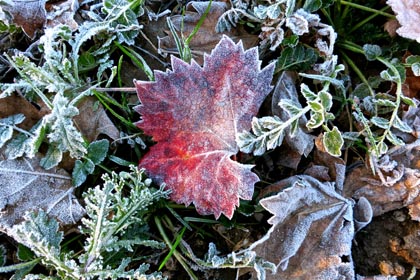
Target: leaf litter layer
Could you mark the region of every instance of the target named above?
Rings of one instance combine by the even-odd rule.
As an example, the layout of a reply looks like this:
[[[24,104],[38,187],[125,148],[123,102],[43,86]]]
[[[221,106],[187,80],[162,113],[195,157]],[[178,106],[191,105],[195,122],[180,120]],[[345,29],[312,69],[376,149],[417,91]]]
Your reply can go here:
[[[156,279],[177,277],[180,267],[171,267],[167,259],[176,258],[191,279],[197,279],[191,268],[201,270],[205,279],[223,279],[227,276],[215,268],[252,269],[254,279],[347,279],[360,278],[351,250],[356,231],[367,230],[372,217],[404,207],[409,209],[409,219],[419,221],[418,155],[417,84],[420,66],[418,51],[408,40],[383,41],[384,32],[369,24],[377,15],[392,18],[391,10],[382,3],[365,3],[357,5],[355,1],[276,1],[253,3],[190,2],[185,13],[163,11],[172,4],[119,0],[89,1],[60,1],[57,5],[40,1],[26,8],[40,11],[37,25],[29,25],[21,18],[15,1],[0,1],[1,30],[12,33],[21,28],[31,37],[42,35],[39,51],[46,54],[40,60],[33,47],[5,55],[3,59],[18,71],[12,82],[9,71],[3,77],[1,97],[21,95],[39,109],[10,111],[7,99],[1,99],[0,142],[3,147],[0,174],[1,183],[2,230],[34,251],[25,258],[20,253],[21,267],[0,267],[0,271],[16,271],[16,275],[25,275],[41,260],[50,272],[65,278],[123,278]],[[68,225],[79,219],[83,210],[71,193],[78,185],[89,217],[82,220],[84,227],[77,236],[87,241],[77,257],[61,242],[63,235],[54,218]],[[408,23],[419,16],[414,1],[388,1],[402,27],[387,23],[387,32],[418,41],[418,31]],[[141,105],[135,108],[140,115],[139,132],[132,123],[139,119],[130,106],[138,100],[97,87],[123,86],[127,65],[154,81],[134,81]],[[128,253],[134,249],[147,253],[142,246],[151,247],[156,253],[149,263],[164,259],[159,268],[167,272],[146,274],[148,266],[131,257],[125,258],[115,252]],[[390,242],[393,252],[415,266],[417,262],[407,242],[416,246],[415,231],[410,231],[403,239]],[[379,269],[369,274],[414,277],[396,263],[381,262]],[[100,174],[122,169],[139,159],[141,168],[162,188],[155,189],[140,169],[103,176],[104,184],[98,180]],[[221,253],[212,242],[203,258],[196,257],[200,242],[208,243],[208,237],[226,249]],[[354,10],[369,14],[358,23],[348,17]],[[162,244],[148,238],[160,235],[170,250],[165,258]],[[252,47],[257,36],[261,40],[258,48],[243,49],[240,39]],[[51,176],[57,172],[65,174],[65,187]],[[165,187],[173,201],[195,207],[182,207],[167,202]],[[364,74],[357,68],[366,64],[366,59],[384,64],[368,64]],[[194,216],[192,209],[203,215],[213,214],[217,219]],[[8,261],[5,247],[0,245],[0,254]],[[180,54],[181,60],[173,56],[167,60],[166,53]],[[160,29],[157,41],[149,35]],[[229,234],[247,237],[231,240]],[[37,191],[30,197],[32,181]],[[165,230],[174,235],[172,243]],[[360,36],[350,34],[360,28]],[[142,133],[152,136],[152,144]],[[225,30],[228,37],[216,33]],[[24,155],[32,159],[15,159]]]

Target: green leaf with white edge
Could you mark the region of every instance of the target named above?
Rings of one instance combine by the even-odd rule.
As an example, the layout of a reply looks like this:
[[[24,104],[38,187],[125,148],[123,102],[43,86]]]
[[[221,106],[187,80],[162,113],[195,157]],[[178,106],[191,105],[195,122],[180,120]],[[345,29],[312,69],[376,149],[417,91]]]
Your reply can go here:
[[[308,102],[316,100],[318,97],[318,95],[311,90],[306,84],[302,83],[300,87],[301,87],[301,92],[302,94]]]
[[[28,261],[32,260],[35,256],[33,252],[26,246],[25,246],[22,244],[18,244],[17,251],[17,256],[20,261]]]
[[[264,133],[263,128],[258,118],[254,117],[253,118],[251,124],[252,131],[256,136],[260,135]]]
[[[380,98],[381,97],[377,98],[376,98],[371,101],[377,105],[383,106],[385,107],[396,108],[397,105],[396,102],[393,101],[388,99]]]
[[[329,131],[324,133],[323,138],[322,137],[323,144],[327,152],[332,155],[337,157],[341,156],[341,150],[343,146],[344,142],[341,133],[338,129],[337,127],[333,127],[333,129]]]
[[[407,123],[403,121],[397,116],[394,121],[392,125],[395,128],[403,132],[410,133],[414,130],[407,124]]]
[[[329,111],[331,108],[333,104],[332,99],[332,95],[329,93],[325,91],[322,91],[318,93],[318,96],[325,111]]]
[[[256,156],[264,154],[267,149],[273,149],[281,144],[285,135],[285,131],[284,131],[286,127],[282,128],[284,122],[277,116],[271,117],[267,116],[259,119],[254,117],[252,121],[252,133],[244,131],[237,136],[236,140],[237,144],[242,152],[249,153],[253,152]]]
[[[43,168],[47,170],[52,168],[56,166],[61,162],[63,154],[55,145],[49,145],[49,147],[45,156],[40,160],[40,164]]]
[[[405,142],[390,131],[386,136],[386,139],[392,143],[392,144],[397,146],[401,146],[405,145]]]
[[[44,250],[48,248],[51,255],[59,258],[60,252],[60,244],[63,239],[63,233],[59,231],[59,223],[54,219],[50,219],[43,210],[39,210],[37,213],[33,212],[25,215],[25,221],[12,229],[17,240],[19,242],[30,248],[37,256],[41,256],[45,253]]]
[[[388,145],[382,141],[378,143],[377,147],[379,154],[375,156],[380,157],[382,155],[386,154],[388,150]]]
[[[380,72],[380,77],[385,80],[390,81],[397,83],[402,82],[405,80],[406,76],[406,71],[403,65],[399,64],[395,64],[394,67],[396,68],[397,72],[398,73],[395,72],[391,69],[387,69]]]
[[[96,165],[100,164],[105,158],[107,154],[109,147],[109,141],[105,139],[101,139],[103,140],[98,140],[91,143],[89,145],[87,149],[87,158],[88,158]]]
[[[320,126],[324,123],[325,119],[324,120],[324,115],[325,114],[312,111],[311,114],[310,120],[307,122],[306,127],[309,129],[314,129]]]
[[[384,118],[375,116],[370,119],[371,122],[378,127],[385,129],[389,129],[390,127],[390,125],[389,120]]]
[[[293,101],[289,99],[283,99],[279,102],[279,106],[288,112],[289,116],[294,116],[298,114],[302,111],[301,105],[296,103]]]
[[[299,119],[295,120],[297,121],[292,122],[292,124],[290,126],[290,136],[293,137],[295,136],[298,131],[299,127]]]
[[[376,60],[378,57],[382,55],[382,50],[379,45],[366,44],[363,46],[363,50],[367,60],[372,61]]]
[[[401,97],[401,101],[407,105],[414,107],[417,107],[416,103],[414,102],[412,98],[407,97],[403,95]]]
[[[315,100],[317,101],[308,101],[308,104],[313,112],[315,112],[320,113],[325,111],[325,109],[323,105],[323,104],[320,103],[319,100]]]
[[[88,175],[92,174],[93,173],[95,169],[95,165],[93,161],[88,158],[83,160],[76,160],[73,170],[72,175],[72,182],[73,186],[77,187],[79,186],[86,181]]]
[[[246,131],[243,131],[236,136],[236,142],[241,152],[246,153],[252,153],[255,147],[256,140],[256,136],[250,132]]]
[[[407,57],[405,61],[406,61],[406,63],[410,65],[412,71],[415,76],[420,76],[420,56],[416,55],[411,55]]]

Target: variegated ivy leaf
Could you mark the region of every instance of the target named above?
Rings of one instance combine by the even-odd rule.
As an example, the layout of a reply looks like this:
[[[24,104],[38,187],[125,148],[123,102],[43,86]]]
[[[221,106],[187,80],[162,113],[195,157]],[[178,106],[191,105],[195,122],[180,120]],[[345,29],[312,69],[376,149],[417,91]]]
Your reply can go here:
[[[341,156],[341,149],[344,143],[344,141],[340,131],[339,131],[337,127],[334,126],[332,130],[325,132],[322,139],[324,147],[328,153],[334,156]]]
[[[237,137],[237,142],[242,152],[248,153],[252,153],[255,155],[260,155],[264,154],[268,150],[273,149],[281,145],[283,141],[285,134],[285,129],[290,125],[283,122],[277,115],[272,117],[254,118],[252,120],[252,133],[247,131],[240,133]]]

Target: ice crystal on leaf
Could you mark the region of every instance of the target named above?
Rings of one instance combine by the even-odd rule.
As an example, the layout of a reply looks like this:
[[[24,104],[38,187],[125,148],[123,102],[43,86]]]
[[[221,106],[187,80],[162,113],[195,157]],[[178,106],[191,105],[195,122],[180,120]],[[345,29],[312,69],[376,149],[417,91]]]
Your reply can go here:
[[[244,165],[231,159],[240,150],[235,140],[239,132],[250,129],[252,117],[256,115],[261,104],[271,89],[271,83],[274,65],[270,65],[261,70],[257,47],[244,51],[242,43],[236,44],[225,35],[212,52],[204,57],[204,66],[200,67],[194,60],[190,65],[172,56],[172,71],[163,72],[155,71],[156,82],[135,81],[141,105],[135,109],[142,115],[142,120],[136,124],[157,142],[141,160],[140,167],[145,168],[151,177],[159,183],[165,182],[168,189],[172,189],[171,199],[178,203],[190,204],[194,203],[199,214],[214,214],[217,219],[222,213],[231,218],[240,198],[249,200],[252,196],[254,184],[258,181],[257,175],[251,172],[252,165]]]

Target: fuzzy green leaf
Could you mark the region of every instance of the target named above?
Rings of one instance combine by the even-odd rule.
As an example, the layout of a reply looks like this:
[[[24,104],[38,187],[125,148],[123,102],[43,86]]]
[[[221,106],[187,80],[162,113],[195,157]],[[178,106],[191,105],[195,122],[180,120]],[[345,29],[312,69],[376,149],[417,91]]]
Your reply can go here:
[[[87,157],[96,165],[100,164],[105,158],[107,154],[109,148],[109,144],[108,140],[104,139],[96,141],[95,141],[89,144],[88,148],[87,149]]]
[[[47,170],[52,168],[56,166],[61,162],[63,155],[63,153],[54,145],[50,145],[44,158],[41,159],[40,164],[43,168]]]
[[[367,60],[371,61],[376,60],[380,55],[381,57],[382,52],[381,47],[377,45],[366,44],[363,46],[363,50]]]
[[[88,158],[82,161],[80,160],[76,160],[75,165],[73,169],[72,176],[72,182],[73,186],[77,187],[79,186],[86,181],[87,176],[93,173],[95,168],[95,165],[93,161]]]
[[[396,107],[396,103],[394,101],[387,99],[382,98],[378,98],[371,101],[374,101],[372,102],[378,105],[391,108],[395,108]]]
[[[56,145],[57,149],[62,152],[70,151],[70,156],[77,159],[83,157],[87,152],[83,138],[80,132],[76,128],[73,122],[72,118],[79,113],[78,109],[74,106],[70,104],[68,99],[60,94],[57,94],[54,99],[53,103],[54,107],[51,113],[45,117],[45,121],[51,128],[47,136],[52,144]]]
[[[8,141],[12,138],[13,134],[13,127],[16,125],[22,123],[25,118],[26,117],[22,114],[18,114],[11,116],[1,119],[0,120],[0,148]]]
[[[329,93],[325,91],[322,91],[318,93],[318,96],[322,105],[324,110],[327,111],[329,111],[331,108],[333,104],[332,99],[332,95]]]
[[[314,49],[306,48],[303,45],[299,44],[294,47],[287,47],[282,51],[280,56],[277,61],[275,73],[286,70],[293,70],[302,71],[307,70],[317,61],[318,57]]]

